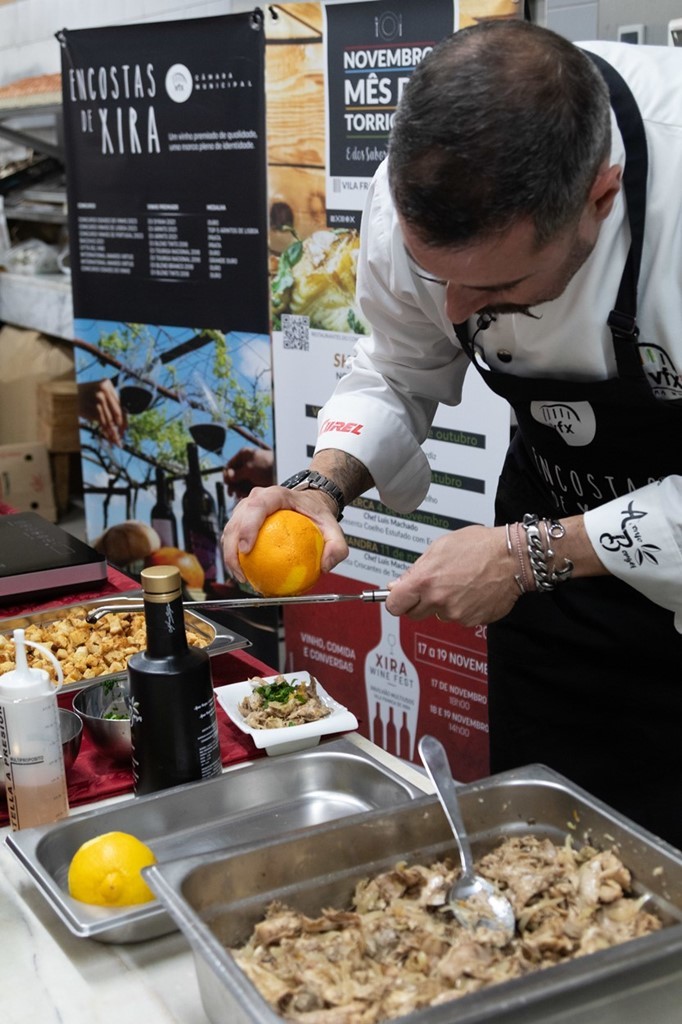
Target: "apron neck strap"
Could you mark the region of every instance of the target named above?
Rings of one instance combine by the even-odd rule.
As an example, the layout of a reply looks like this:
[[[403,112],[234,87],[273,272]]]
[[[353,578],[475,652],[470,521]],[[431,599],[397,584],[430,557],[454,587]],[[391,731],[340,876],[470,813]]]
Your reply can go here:
[[[631,244],[614,308],[609,315],[608,322],[615,339],[622,338],[635,339],[639,333],[636,321],[638,281],[642,255],[646,205],[646,191],[648,168],[648,150],[643,122],[639,109],[630,89],[619,73],[601,57],[588,51],[584,51],[598,68],[609,88],[611,103],[625,147],[626,161],[623,176],[623,189],[625,194],[631,234]]]

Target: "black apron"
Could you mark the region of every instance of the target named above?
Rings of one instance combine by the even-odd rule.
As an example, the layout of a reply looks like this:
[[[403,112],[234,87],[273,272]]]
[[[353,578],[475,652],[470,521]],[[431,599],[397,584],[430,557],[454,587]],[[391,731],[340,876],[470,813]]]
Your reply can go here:
[[[613,576],[568,581],[552,592],[523,595],[509,615],[488,627],[490,741],[492,772],[537,762],[546,763],[679,848],[682,844],[682,635],[674,629],[673,615]],[[657,400],[648,383],[637,348],[636,303],[646,200],[647,148],[640,113],[627,85],[607,63],[593,57],[609,85],[612,103],[626,147],[626,164],[623,181],[633,242],[610,320],[618,376],[594,383],[516,377],[477,366],[487,385],[513,405],[518,423],[500,478],[495,509],[497,524],[518,521],[526,511],[557,518],[580,513],[622,494],[625,511],[629,491],[668,474],[682,474],[682,448],[679,444],[682,410],[679,400]],[[466,324],[458,324],[456,333],[472,361],[475,355]],[[577,432],[590,443],[567,444]]]

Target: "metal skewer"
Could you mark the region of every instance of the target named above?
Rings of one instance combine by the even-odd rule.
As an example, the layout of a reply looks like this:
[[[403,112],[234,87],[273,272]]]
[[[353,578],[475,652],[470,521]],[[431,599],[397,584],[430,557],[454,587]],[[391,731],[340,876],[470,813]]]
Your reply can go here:
[[[384,602],[391,591],[378,589],[351,594],[336,594],[300,595],[285,597],[260,597],[233,599],[188,600],[183,602],[184,607],[244,608],[273,605],[316,604],[361,600],[367,602]],[[90,611],[86,616],[86,622],[95,623],[106,614],[137,611],[142,611],[144,607],[142,600],[136,597],[117,598],[115,603],[100,606]]]

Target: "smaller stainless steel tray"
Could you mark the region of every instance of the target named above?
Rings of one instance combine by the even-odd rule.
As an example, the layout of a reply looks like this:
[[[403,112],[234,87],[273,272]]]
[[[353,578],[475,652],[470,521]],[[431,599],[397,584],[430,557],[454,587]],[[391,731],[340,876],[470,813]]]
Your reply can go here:
[[[643,830],[560,775],[538,764],[459,787],[462,810],[476,857],[505,837],[533,833],[563,844],[567,837],[603,848],[618,847],[621,858],[632,873],[636,890],[647,895],[667,926],[659,932],[506,982],[396,1019],[422,1024],[601,1024],[679,1024],[682,987],[682,853]],[[192,946],[204,1009],[213,1024],[282,1024],[282,1019],[253,986],[225,948],[244,943],[272,900],[280,900],[314,918],[326,907],[348,907],[357,881],[394,866],[399,861],[428,863],[455,850],[451,832],[436,796],[425,796],[387,812],[379,810],[318,826],[304,835],[292,835],[236,850],[192,857],[143,869],[149,884],[165,904]]]
[[[422,792],[348,739],[341,738],[310,750],[230,768],[216,779],[175,788],[80,814],[57,824],[10,833],[5,840],[64,923],[75,935],[107,942],[131,942],[155,937],[174,930],[177,926],[160,901],[130,908],[110,909],[91,906],[72,899],[67,892],[67,868],[76,849],[89,838],[113,830],[127,831],[150,845],[160,862],[196,854],[208,854],[247,843],[266,843],[275,837],[367,810],[388,809],[405,804]]]
[[[185,625],[209,641],[206,650],[210,657],[251,646],[251,641],[219,624],[200,613],[191,609],[185,609]],[[45,626],[67,617],[77,609],[82,609],[86,612],[104,605],[110,606],[113,602],[111,595],[106,599],[102,598],[71,603],[66,605],[1,620],[0,635],[11,635],[14,629],[21,628],[25,629],[31,625]],[[120,677],[120,671],[65,684],[61,692],[75,691],[97,681],[112,679]],[[115,596],[120,597],[142,597],[142,590],[132,590]],[[88,627],[95,631],[103,625],[95,623]]]

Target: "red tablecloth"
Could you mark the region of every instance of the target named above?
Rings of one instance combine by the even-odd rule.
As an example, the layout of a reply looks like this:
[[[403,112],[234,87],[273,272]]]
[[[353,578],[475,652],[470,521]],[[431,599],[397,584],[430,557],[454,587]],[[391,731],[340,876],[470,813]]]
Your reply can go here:
[[[71,807],[132,791],[132,775],[129,768],[115,764],[95,747],[84,732],[80,752],[68,776],[69,803]],[[2,619],[33,613],[40,610],[93,599],[138,588],[139,583],[109,565],[107,584],[95,591],[73,593],[45,601],[0,608],[0,628]],[[240,650],[213,657],[211,663],[214,687],[244,680],[256,675],[272,675],[276,671],[245,651]],[[250,737],[233,725],[218,703],[217,712],[221,752],[223,765],[230,765],[264,756],[264,752],[256,748]],[[77,689],[58,696],[60,706],[70,708]],[[4,794],[0,799],[0,825],[7,824],[8,818]],[[0,515],[16,511],[0,502]]]
[[[132,792],[133,782],[130,768],[115,763],[94,746],[88,735],[84,731],[80,752],[67,777],[70,808],[106,798]],[[220,686],[259,675],[271,675],[275,671],[245,651],[234,651],[211,658],[211,663],[214,686]],[[220,705],[216,703],[222,763],[226,766],[262,757],[265,752],[256,748],[251,738],[236,727],[224,712]],[[78,691],[74,690],[58,696],[60,706],[71,708],[73,698]],[[8,824],[8,816],[4,795],[0,800],[0,825]]]

